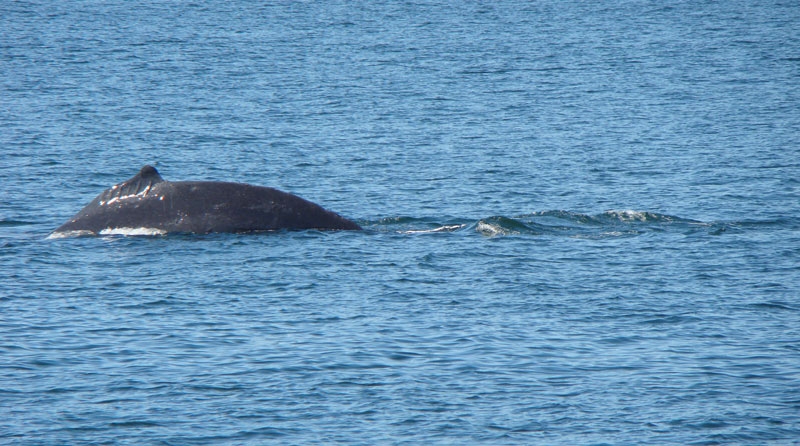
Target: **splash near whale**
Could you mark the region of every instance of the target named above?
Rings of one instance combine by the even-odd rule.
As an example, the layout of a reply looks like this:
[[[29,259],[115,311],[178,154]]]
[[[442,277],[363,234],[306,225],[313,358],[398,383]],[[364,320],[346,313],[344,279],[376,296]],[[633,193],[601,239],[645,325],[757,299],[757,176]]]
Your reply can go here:
[[[104,191],[68,221],[52,233],[59,236],[79,235],[122,234],[144,235],[178,233],[242,233],[285,229],[290,230],[361,230],[360,226],[354,222],[295,195],[272,188],[232,182],[192,181],[171,182],[163,179],[153,166],[145,165],[135,176]]]

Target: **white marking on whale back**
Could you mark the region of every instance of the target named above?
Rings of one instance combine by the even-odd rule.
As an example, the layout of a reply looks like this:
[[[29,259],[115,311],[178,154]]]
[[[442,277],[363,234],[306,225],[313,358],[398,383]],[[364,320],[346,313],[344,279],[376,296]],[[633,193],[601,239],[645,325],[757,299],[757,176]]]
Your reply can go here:
[[[92,231],[88,230],[70,230],[68,231],[54,232],[49,235],[46,239],[56,239],[76,237],[92,236],[96,234]]]
[[[140,199],[146,197],[152,188],[152,184],[150,184],[144,189],[136,194],[132,194],[115,196],[107,201],[100,201],[100,206],[106,205],[110,205],[120,201],[136,198]],[[110,189],[115,190],[118,188],[117,184]]]
[[[99,232],[100,235],[111,235],[134,236],[154,236],[167,234],[167,231],[156,228],[140,227],[136,228],[130,227],[120,227],[116,228],[108,228],[104,229]]]
[[[101,230],[98,234],[90,230],[72,230],[56,232],[51,233],[46,239],[56,239],[102,235],[140,236],[155,236],[166,235],[168,231],[156,228],[140,227],[136,228],[130,227],[120,227],[118,228],[108,228]]]

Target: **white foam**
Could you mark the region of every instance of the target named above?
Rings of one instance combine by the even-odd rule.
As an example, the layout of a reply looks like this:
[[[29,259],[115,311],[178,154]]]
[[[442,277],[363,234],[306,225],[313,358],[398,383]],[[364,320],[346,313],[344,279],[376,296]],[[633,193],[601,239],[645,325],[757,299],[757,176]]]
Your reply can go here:
[[[612,217],[614,217],[624,222],[636,221],[643,222],[647,221],[652,214],[648,212],[637,211],[633,210],[612,210],[605,213]]]
[[[483,221],[479,221],[476,226],[476,231],[480,233],[485,236],[491,237],[498,236],[510,235],[515,234],[520,234],[516,231],[511,231],[506,229],[499,225],[490,224]]]
[[[455,231],[464,227],[466,225],[446,225],[434,229],[426,230],[415,230],[401,231],[401,233],[406,234],[419,234],[430,233],[447,232],[451,232]]]

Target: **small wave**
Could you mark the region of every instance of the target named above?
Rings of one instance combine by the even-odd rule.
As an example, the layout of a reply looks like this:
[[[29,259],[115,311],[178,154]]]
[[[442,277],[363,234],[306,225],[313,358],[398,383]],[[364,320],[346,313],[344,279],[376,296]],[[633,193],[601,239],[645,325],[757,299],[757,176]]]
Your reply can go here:
[[[477,221],[475,226],[475,230],[482,235],[491,237],[512,235],[529,234],[533,235],[541,233],[531,223],[527,223],[520,219],[498,216]]]
[[[506,229],[499,225],[479,221],[476,226],[476,231],[484,235],[489,236],[493,236],[514,234],[514,231],[510,231]]]
[[[603,213],[601,217],[609,218],[613,220],[618,220],[624,222],[631,222],[635,221],[637,222],[660,221],[672,221],[668,217],[653,213],[630,210],[611,210]]]
[[[452,218],[448,219],[417,218],[411,217],[387,217],[372,222],[366,221],[362,223],[365,228],[404,234],[415,234],[453,232],[473,232],[488,237],[523,235],[560,235],[579,238],[608,238],[633,236],[652,231],[660,232],[672,225],[677,229],[704,223],[698,221],[649,211],[623,210],[610,210],[594,215],[561,210],[549,210],[513,216],[494,216],[473,220]]]
[[[479,220],[475,227],[476,231],[487,236],[515,235],[520,234],[540,235],[544,234],[563,235],[581,238],[592,238],[619,237],[637,235],[643,231],[652,230],[662,230],[664,225],[678,223],[685,224],[698,222],[669,215],[645,211],[623,210],[610,210],[597,215],[592,215],[560,210],[552,210],[511,217],[495,217]]]
[[[689,220],[669,215],[645,211],[625,210],[609,210],[601,214],[595,218],[602,220],[618,221],[625,223],[635,222],[640,223],[662,223],[685,222],[691,222],[694,220]]]

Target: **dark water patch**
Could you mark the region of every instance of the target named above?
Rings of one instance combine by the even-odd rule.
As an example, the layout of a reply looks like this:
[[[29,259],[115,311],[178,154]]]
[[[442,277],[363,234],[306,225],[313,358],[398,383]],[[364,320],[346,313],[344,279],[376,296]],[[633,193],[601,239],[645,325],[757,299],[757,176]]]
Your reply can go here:
[[[145,428],[158,427],[162,424],[154,421],[146,420],[128,420],[124,421],[111,422],[108,426],[111,428],[132,429]]]
[[[34,225],[38,223],[24,220],[8,219],[2,219],[0,222],[0,227],[16,227]]]
[[[749,307],[756,310],[769,311],[775,311],[780,312],[784,311],[795,312],[800,312],[800,306],[791,304],[787,302],[777,301],[768,301],[770,302],[765,302],[750,304]]]
[[[702,322],[703,319],[695,316],[679,315],[661,315],[655,317],[649,318],[641,322],[641,324],[648,325],[678,324],[688,324]]]
[[[728,223],[726,223],[732,227],[746,229],[753,229],[757,230],[762,229],[782,229],[793,230],[800,229],[800,218],[787,218],[781,218],[758,220],[747,219],[743,220],[735,221]]]

